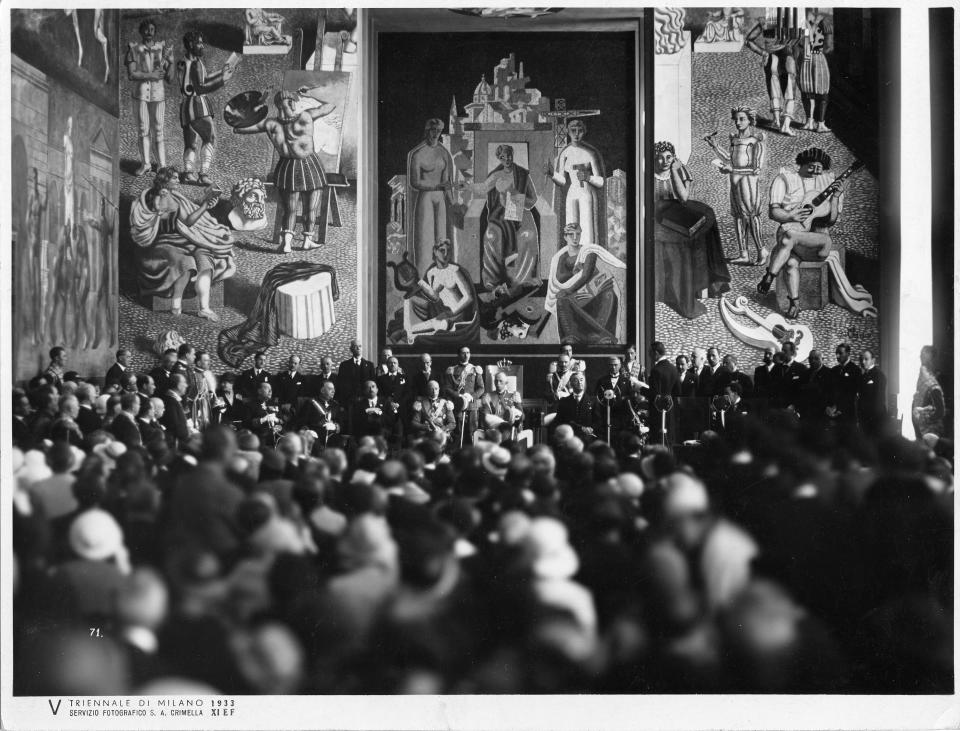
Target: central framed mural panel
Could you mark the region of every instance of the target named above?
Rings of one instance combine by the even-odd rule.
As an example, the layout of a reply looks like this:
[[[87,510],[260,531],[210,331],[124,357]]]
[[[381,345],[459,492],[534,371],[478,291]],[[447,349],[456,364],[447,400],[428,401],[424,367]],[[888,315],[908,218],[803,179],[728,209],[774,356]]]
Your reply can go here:
[[[637,218],[637,23],[627,29],[582,31],[450,33],[382,32],[376,36],[377,191],[375,196],[379,250],[377,313],[378,341],[400,353],[429,352],[450,355],[466,344],[477,353],[554,354],[561,342],[573,343],[582,354],[613,353],[635,338],[637,315],[636,271],[639,254]]]

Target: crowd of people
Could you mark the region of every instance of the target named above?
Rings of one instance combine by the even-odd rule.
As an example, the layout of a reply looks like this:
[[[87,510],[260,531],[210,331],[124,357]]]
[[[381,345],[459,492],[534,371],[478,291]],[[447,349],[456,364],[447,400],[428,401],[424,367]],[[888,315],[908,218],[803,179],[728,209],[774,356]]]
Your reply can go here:
[[[455,364],[439,371],[424,353],[416,373],[406,374],[390,351],[371,363],[356,340],[339,368],[323,357],[318,374],[305,374],[295,354],[281,373],[268,374],[262,352],[243,373],[211,374],[209,356],[187,345],[166,352],[151,373],[135,373],[124,348],[101,381],[69,371],[64,348],[52,348],[50,367],[13,395],[14,693],[32,695],[382,693],[952,693],[953,505],[952,431],[931,348],[924,348],[912,417],[918,439],[903,439],[886,411],[886,381],[869,349],[853,365],[850,346],[840,345],[831,369],[816,351],[801,365],[791,344],[765,352],[752,377],[715,347],[672,358],[663,343],[652,343],[648,369],[633,348],[588,380],[586,363],[566,347],[550,366],[536,413],[503,370],[487,374],[463,347]],[[683,444],[676,406],[691,397],[709,403],[709,424]]]

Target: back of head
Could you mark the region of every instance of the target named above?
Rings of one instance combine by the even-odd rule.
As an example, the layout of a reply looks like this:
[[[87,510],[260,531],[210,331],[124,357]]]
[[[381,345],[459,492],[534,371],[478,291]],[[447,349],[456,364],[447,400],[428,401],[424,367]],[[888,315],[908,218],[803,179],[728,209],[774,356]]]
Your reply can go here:
[[[66,441],[56,441],[47,453],[46,459],[49,466],[53,472],[60,474],[68,472],[74,464],[74,454],[70,444]]]
[[[203,436],[203,444],[201,452],[201,458],[208,461],[214,461],[226,464],[235,454],[237,450],[236,436],[232,429],[225,426],[216,426],[206,431]]]

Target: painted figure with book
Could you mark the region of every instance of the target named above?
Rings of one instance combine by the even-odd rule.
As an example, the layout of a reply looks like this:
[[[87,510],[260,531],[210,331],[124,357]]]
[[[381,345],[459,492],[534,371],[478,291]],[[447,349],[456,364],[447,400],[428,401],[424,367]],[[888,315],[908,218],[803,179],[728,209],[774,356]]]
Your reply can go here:
[[[712,297],[729,290],[730,275],[724,259],[715,213],[709,206],[690,197],[694,181],[689,170],[676,156],[675,148],[671,142],[661,141],[655,144],[654,196],[655,200],[655,243],[656,299],[666,304],[685,317],[692,319],[705,313],[707,309],[697,300],[704,289]]]
[[[605,184],[603,164],[600,154],[594,147],[583,141],[586,131],[586,124],[580,119],[573,119],[566,125],[570,143],[561,150],[554,166],[548,161],[544,167],[544,173],[552,177],[559,189],[565,192],[564,202],[565,224],[576,223],[580,225],[582,245],[603,244],[600,228],[599,194]]]

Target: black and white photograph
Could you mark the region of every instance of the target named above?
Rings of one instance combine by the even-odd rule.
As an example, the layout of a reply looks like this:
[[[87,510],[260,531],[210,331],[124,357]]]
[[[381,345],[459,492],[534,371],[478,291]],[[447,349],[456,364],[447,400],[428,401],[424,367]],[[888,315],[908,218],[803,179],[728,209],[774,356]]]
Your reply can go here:
[[[0,11],[3,162],[0,267],[0,724],[11,729],[637,729],[957,728],[954,475],[956,330],[954,41],[960,29],[954,5],[727,7],[506,7],[135,7],[6,7]]]

